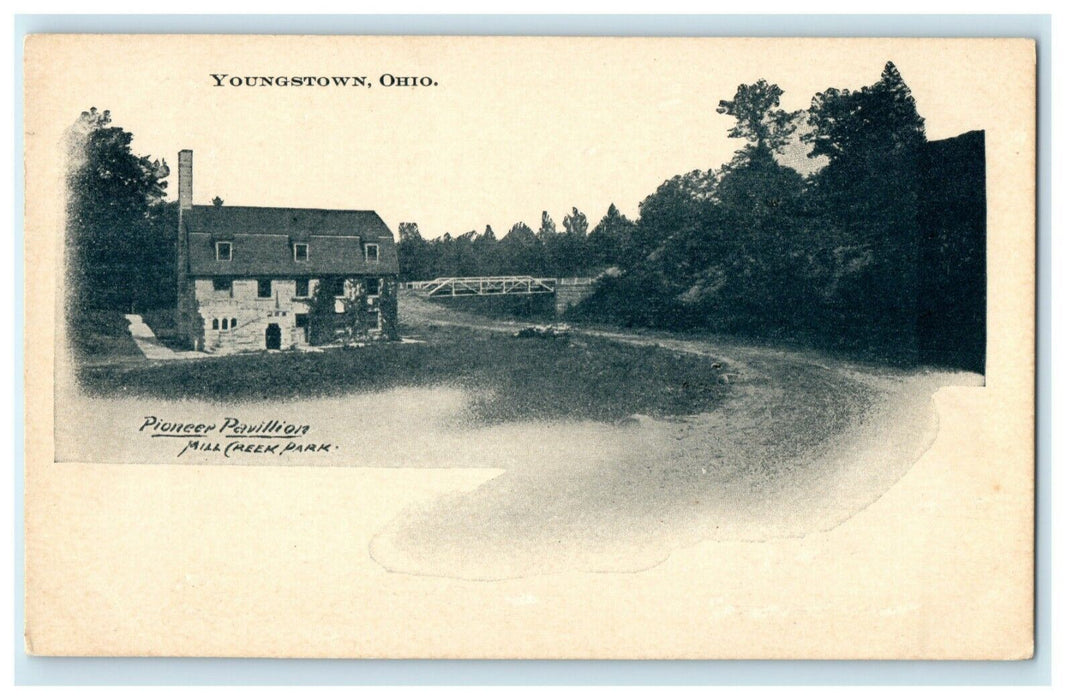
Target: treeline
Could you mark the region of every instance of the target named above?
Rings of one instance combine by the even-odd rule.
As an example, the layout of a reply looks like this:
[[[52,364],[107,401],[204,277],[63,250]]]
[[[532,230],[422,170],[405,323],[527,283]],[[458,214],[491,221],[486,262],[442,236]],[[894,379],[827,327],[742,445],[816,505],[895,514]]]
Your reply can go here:
[[[416,223],[404,222],[399,225],[398,250],[401,277],[405,282],[447,276],[527,275],[562,278],[582,276],[618,263],[625,252],[633,224],[612,204],[603,219],[590,231],[588,217],[575,207],[562,219],[562,230],[547,211],[543,212],[541,225],[536,232],[524,222],[518,222],[500,239],[488,225],[480,235],[474,230],[456,236],[446,233],[430,241],[422,237]]]
[[[552,276],[598,275],[595,294],[571,312],[577,318],[664,329],[700,329],[849,350],[883,359],[908,362],[917,361],[922,309],[980,307],[966,297],[983,296],[983,241],[921,221],[921,183],[968,177],[959,167],[982,169],[982,143],[979,162],[940,165],[922,174],[926,145],[925,128],[910,91],[892,62],[887,64],[877,82],[854,91],[832,88],[815,95],[808,110],[793,113],[780,109],[781,88],[763,80],[740,86],[732,99],[721,101],[716,112],[733,120],[728,134],[743,143],[730,162],[718,168],[673,176],[642,202],[636,222],[624,217],[615,207],[588,233],[568,216],[563,231],[556,231],[547,214],[538,233],[519,223],[499,241],[490,231],[424,241],[413,224],[400,231],[400,265],[411,279],[451,275],[528,273]],[[788,146],[804,143],[813,167],[788,168]],[[982,340],[972,348],[956,364],[982,370]],[[940,345],[957,348],[959,337],[940,337]],[[953,283],[974,270],[969,288]],[[921,267],[921,246],[927,246],[926,266]],[[982,334],[983,317],[972,320]],[[946,332],[932,322],[930,333]]]

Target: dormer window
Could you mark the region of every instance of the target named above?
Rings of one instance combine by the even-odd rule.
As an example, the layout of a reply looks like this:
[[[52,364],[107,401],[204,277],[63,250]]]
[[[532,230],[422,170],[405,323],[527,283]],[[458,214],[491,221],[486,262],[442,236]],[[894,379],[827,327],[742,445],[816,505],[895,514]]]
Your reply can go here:
[[[219,241],[215,243],[216,253],[216,261],[232,261],[232,244],[229,242]]]
[[[379,248],[378,244],[368,243],[365,246],[365,262],[378,262],[379,254]]]
[[[293,243],[293,256],[295,262],[304,262],[308,261],[308,243]]]

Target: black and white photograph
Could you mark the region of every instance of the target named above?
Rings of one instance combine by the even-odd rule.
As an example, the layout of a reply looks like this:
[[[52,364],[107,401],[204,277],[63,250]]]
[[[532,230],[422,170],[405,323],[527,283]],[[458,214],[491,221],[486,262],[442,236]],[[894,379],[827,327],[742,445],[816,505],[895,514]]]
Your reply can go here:
[[[1030,658],[1033,652],[1033,493],[1035,44],[1017,39],[747,39],[37,35],[26,42],[27,276],[27,651],[47,655],[555,658]]]

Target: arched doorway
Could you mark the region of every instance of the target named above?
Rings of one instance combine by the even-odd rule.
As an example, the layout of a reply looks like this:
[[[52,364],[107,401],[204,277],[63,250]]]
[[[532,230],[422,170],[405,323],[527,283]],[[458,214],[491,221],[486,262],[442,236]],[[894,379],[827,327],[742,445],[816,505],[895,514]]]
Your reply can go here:
[[[281,347],[281,330],[279,324],[272,323],[267,325],[265,336],[266,349],[273,350],[279,350]]]

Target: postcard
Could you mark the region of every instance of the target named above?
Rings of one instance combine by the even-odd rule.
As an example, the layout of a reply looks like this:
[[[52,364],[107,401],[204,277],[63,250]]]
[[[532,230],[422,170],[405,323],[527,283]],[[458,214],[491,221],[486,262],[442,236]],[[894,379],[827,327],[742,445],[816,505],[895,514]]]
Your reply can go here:
[[[1020,39],[855,39],[133,35],[30,35],[25,44],[26,290],[25,649],[35,655],[423,658],[822,659],[1024,659],[1034,654],[1035,43]]]

